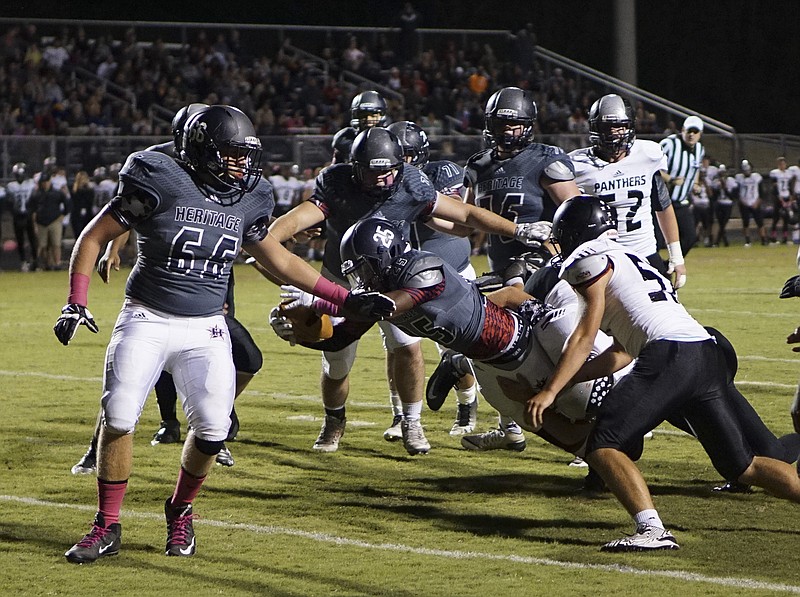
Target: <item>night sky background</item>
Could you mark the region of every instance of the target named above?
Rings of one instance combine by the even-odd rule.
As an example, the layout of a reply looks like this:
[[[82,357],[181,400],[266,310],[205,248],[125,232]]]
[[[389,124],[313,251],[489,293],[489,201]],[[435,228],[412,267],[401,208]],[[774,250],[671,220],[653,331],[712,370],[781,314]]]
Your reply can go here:
[[[638,0],[637,7],[638,86],[733,126],[741,133],[758,132],[800,134],[800,0],[754,0]],[[108,0],[102,3],[7,0],[0,9],[0,17],[24,17],[287,24],[393,27],[404,2],[387,0],[330,2],[305,0],[200,3]],[[614,74],[614,13],[612,0],[583,1],[573,0],[519,1],[417,0],[412,2],[422,18],[421,27],[517,30],[532,21],[540,45],[609,74]]]

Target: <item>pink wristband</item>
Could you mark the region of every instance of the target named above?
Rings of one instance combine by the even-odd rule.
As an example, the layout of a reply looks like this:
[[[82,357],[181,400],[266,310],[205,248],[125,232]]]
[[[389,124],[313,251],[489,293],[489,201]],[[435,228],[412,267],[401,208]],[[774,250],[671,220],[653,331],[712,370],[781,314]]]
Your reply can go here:
[[[312,305],[312,308],[318,313],[322,314],[326,314],[334,316],[338,316],[340,311],[339,307],[331,302],[323,299],[316,299]]]
[[[315,285],[312,291],[313,294],[338,306],[343,305],[345,300],[349,293],[349,291],[337,284],[332,282],[321,276],[320,276]]]
[[[77,304],[83,306],[87,306],[88,300],[88,290],[90,279],[90,277],[81,273],[72,273],[70,276],[70,292],[67,301],[68,304]]]

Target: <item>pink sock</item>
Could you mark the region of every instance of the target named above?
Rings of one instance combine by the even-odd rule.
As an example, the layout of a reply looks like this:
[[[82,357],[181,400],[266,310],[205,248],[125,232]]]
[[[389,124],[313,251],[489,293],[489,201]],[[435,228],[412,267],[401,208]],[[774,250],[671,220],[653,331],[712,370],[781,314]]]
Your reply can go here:
[[[98,511],[103,517],[106,527],[119,522],[119,516],[122,504],[127,488],[128,481],[116,482],[108,482],[97,478],[98,494]]]
[[[194,476],[189,473],[181,466],[175,490],[171,499],[172,506],[192,503],[196,497],[206,477],[205,475],[199,478]]]

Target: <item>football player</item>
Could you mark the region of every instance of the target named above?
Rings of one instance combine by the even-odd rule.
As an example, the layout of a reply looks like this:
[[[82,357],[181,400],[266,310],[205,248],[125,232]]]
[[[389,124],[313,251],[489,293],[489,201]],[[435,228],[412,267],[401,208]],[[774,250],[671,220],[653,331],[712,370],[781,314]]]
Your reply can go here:
[[[581,192],[575,184],[573,167],[569,156],[557,147],[534,142],[533,137],[537,108],[531,92],[515,87],[506,87],[492,94],[485,107],[485,123],[484,136],[488,148],[470,157],[466,166],[466,201],[491,211],[513,222],[534,223],[548,219],[556,204]],[[516,422],[501,415],[498,427],[485,433],[462,437],[462,445],[474,450],[509,449],[515,450],[524,449],[525,443],[524,434]],[[488,257],[491,271],[504,271],[514,259],[527,250],[523,244],[513,239],[489,234]],[[444,358],[440,365],[444,370],[450,365]]]
[[[772,192],[775,198],[775,204],[771,234],[771,242],[777,242],[777,230],[778,222],[782,220],[782,243],[787,245],[789,229],[797,224],[796,207],[796,198],[793,192],[794,175],[787,167],[786,157],[777,157],[777,168],[770,171],[769,176],[773,184]]]
[[[395,222],[408,236],[411,224],[418,219],[431,217],[536,244],[543,238],[542,231],[528,224],[516,224],[491,212],[464,203],[436,191],[427,177],[417,168],[405,162],[403,149],[396,135],[384,128],[374,127],[359,133],[352,146],[350,164],[336,164],[322,171],[317,179],[313,196],[276,220],[270,227],[270,232],[280,243],[324,220],[327,224],[328,245],[324,258],[324,275],[341,280],[341,257],[338,249],[342,234],[357,221],[366,217],[380,216]],[[403,421],[401,425],[404,446],[410,454],[426,453],[431,449],[420,423],[424,363],[418,337],[412,337],[388,323],[381,323],[386,349],[394,354],[394,370],[403,373],[394,377],[403,407]],[[348,392],[348,376],[354,361],[356,343],[342,350],[323,352],[322,395],[326,416],[314,449],[329,452],[336,451],[346,423],[345,404]]]
[[[575,169],[575,182],[585,193],[597,196],[614,206],[618,215],[618,242],[643,257],[660,272],[667,276],[674,273],[674,287],[680,289],[686,282],[686,270],[680,244],[677,222],[671,200],[660,171],[666,169],[666,158],[658,143],[636,138],[634,111],[629,101],[616,94],[608,94],[595,101],[589,112],[590,146],[569,153]],[[666,241],[669,254],[669,268],[658,254],[652,214],[654,209],[659,226]]]
[[[430,161],[430,144],[426,132],[413,121],[400,121],[386,127],[397,136],[402,145],[406,162],[421,169],[431,182],[437,191],[461,201],[463,192],[464,169],[449,160]],[[468,280],[473,280],[477,277],[470,261],[471,247],[469,238],[441,231],[418,221],[412,225],[410,242],[413,248],[433,253],[441,258]],[[458,402],[456,418],[450,432],[451,437],[472,433],[476,424],[477,410],[477,388],[473,374],[469,372],[457,381],[456,392]],[[402,417],[402,406],[398,399],[393,405],[395,419],[384,435],[388,439],[398,434]],[[438,344],[440,356],[444,349]],[[448,225],[440,221],[440,225]]]
[[[734,178],[737,185],[737,192],[745,242],[745,247],[751,246],[749,229],[751,218],[755,223],[762,245],[768,245],[764,224],[764,218],[760,187],[763,177],[758,172],[754,172],[751,163],[745,158],[740,164],[740,172],[736,174]]]
[[[526,418],[532,426],[542,425],[544,414],[590,356],[598,329],[606,330],[616,341],[608,352],[637,358],[631,371],[610,391],[587,442],[585,460],[596,470],[635,521],[635,534],[605,544],[605,551],[629,551],[678,549],[677,541],[662,523],[641,473],[624,450],[651,429],[672,416],[683,416],[723,477],[747,485],[758,485],[778,496],[800,503],[800,479],[791,465],[775,456],[785,452],[778,442],[773,455],[757,445],[770,446],[774,439],[754,412],[744,415],[727,399],[730,380],[725,355],[709,332],[690,316],[677,299],[670,282],[641,257],[616,242],[618,224],[612,206],[595,196],[578,196],[563,203],[555,213],[552,237],[563,261],[559,276],[570,283],[586,304],[575,330],[570,336],[552,374],[539,392],[527,401]]]
[[[29,208],[29,201],[36,186],[33,180],[28,174],[27,164],[19,162],[12,166],[12,174],[14,178],[6,187],[7,199],[10,203],[14,231],[17,243],[17,249],[20,260],[21,271],[34,271],[38,269],[38,239],[32,212]],[[27,261],[25,247],[26,236],[30,245],[31,261]]]
[[[274,203],[270,186],[261,176],[261,144],[249,119],[239,110],[216,104],[189,117],[184,128],[184,150],[180,161],[161,152],[145,151],[131,153],[121,171],[119,193],[88,225],[75,244],[70,265],[70,293],[54,328],[57,339],[67,346],[81,325],[96,333],[98,328],[87,306],[89,279],[102,247],[132,227],[139,231],[137,263],[126,282],[126,298],[107,348],[102,390],[102,425],[98,446],[98,511],[89,533],[64,554],[71,563],[88,563],[119,552],[121,540],[120,512],[132,466],[133,433],[147,396],[163,369],[173,373],[191,429],[187,435],[175,490],[165,502],[167,529],[166,555],[189,556],[196,552],[192,505],[228,433],[235,389],[235,377],[228,326],[222,314],[231,267],[242,246],[278,278],[294,280],[299,287],[325,295],[340,310],[358,316],[379,318],[392,313],[393,301],[376,294],[356,295],[326,280],[300,258],[289,253],[266,230]]]

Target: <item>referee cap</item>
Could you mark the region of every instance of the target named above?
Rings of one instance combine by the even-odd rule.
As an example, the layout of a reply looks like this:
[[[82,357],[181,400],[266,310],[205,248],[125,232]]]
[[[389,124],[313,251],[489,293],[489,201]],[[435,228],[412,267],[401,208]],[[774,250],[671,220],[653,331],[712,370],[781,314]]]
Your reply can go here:
[[[690,116],[685,119],[683,125],[683,129],[688,130],[694,128],[702,132],[704,127],[703,122],[699,117],[695,116]]]

